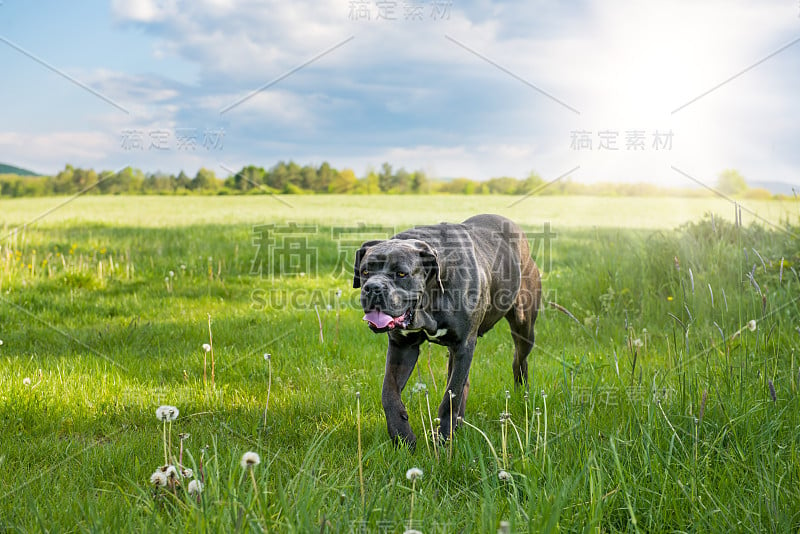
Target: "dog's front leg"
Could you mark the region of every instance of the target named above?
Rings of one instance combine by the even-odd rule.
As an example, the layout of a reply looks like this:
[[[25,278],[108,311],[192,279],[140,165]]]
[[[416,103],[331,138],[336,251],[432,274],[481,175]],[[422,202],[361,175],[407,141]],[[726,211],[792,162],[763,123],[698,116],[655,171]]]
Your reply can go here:
[[[449,375],[446,391],[438,410],[440,425],[439,438],[446,441],[450,436],[453,428],[457,425],[457,418],[464,415],[468,387],[468,375],[476,344],[476,339],[469,339],[462,344],[450,348]]]
[[[387,354],[386,366],[382,392],[382,403],[386,417],[388,433],[397,446],[404,442],[413,451],[416,442],[416,438],[408,422],[408,414],[401,398],[401,393],[407,382],[416,364],[419,354],[420,342],[410,345],[399,345],[390,339]]]

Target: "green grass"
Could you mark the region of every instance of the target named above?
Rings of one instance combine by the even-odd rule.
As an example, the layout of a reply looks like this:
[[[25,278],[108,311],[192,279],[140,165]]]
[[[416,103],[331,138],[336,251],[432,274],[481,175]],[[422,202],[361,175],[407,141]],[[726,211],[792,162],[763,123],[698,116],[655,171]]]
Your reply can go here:
[[[614,212],[610,221],[588,199],[530,198],[511,210],[501,210],[508,198],[400,197],[380,211],[374,198],[289,197],[294,209],[267,197],[205,198],[81,198],[0,242],[0,529],[24,531],[404,531],[409,525],[412,488],[405,470],[420,466],[425,476],[414,484],[413,527],[424,532],[493,532],[506,520],[514,531],[796,531],[800,526],[800,365],[796,361],[800,322],[797,236],[772,228],[725,222],[726,204],[712,223],[694,203],[680,216],[673,204],[633,199],[590,199]],[[529,398],[512,387],[512,341],[504,323],[480,340],[472,368],[467,420],[483,432],[463,426],[437,459],[421,438],[428,421],[424,396],[410,392],[415,382],[426,383],[434,416],[445,383],[445,349],[427,345],[404,397],[419,441],[416,453],[391,447],[380,404],[385,338],[373,335],[361,322],[348,264],[342,266],[329,227],[357,221],[396,224],[458,219],[481,210],[509,214],[535,233],[547,219],[557,234],[547,256],[538,248],[547,299],[561,303],[577,319],[547,307],[538,319]],[[301,278],[251,275],[253,224],[288,221],[317,223],[309,238],[319,266]],[[153,490],[148,477],[164,462],[162,428],[154,410],[163,403],[178,406],[181,415],[172,425],[172,453],[177,455],[178,433],[186,433],[184,463],[198,474],[202,458],[205,489],[199,502],[182,491]],[[0,201],[2,235],[63,200]],[[208,315],[212,318],[216,385],[204,384],[202,344],[209,342]],[[758,213],[798,234],[796,205],[785,204],[780,212]],[[363,506],[359,480],[356,392],[360,392],[364,485]],[[259,495],[238,460],[248,449],[260,453],[261,464],[253,468]],[[497,478],[501,467],[513,476],[509,482]],[[324,325],[322,343],[314,304]],[[504,430],[499,414],[512,414]],[[342,290],[338,320],[336,290]]]

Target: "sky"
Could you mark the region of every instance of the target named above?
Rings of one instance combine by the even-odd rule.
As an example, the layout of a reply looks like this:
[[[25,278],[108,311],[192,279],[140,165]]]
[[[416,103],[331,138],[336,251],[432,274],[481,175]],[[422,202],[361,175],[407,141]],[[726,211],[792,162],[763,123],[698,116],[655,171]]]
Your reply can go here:
[[[0,161],[51,174],[67,165],[115,170],[131,165],[147,172],[194,173],[203,166],[223,177],[249,164],[270,167],[280,160],[353,169],[360,176],[385,162],[437,178],[525,177],[532,171],[549,181],[566,175],[579,182],[642,182],[673,186],[714,184],[719,172],[733,167],[750,182],[800,182],[800,1],[618,1],[614,0],[499,2],[456,0],[192,0],[31,1],[1,0],[0,5]]]

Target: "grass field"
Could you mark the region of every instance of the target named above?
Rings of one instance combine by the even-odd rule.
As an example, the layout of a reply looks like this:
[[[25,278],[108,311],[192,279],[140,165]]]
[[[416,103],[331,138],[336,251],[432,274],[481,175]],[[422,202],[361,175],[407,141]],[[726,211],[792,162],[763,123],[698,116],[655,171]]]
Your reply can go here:
[[[529,198],[508,209],[508,197],[92,197],[61,205],[66,199],[0,200],[0,418],[0,531],[198,531],[495,532],[505,520],[515,532],[797,531],[800,526],[800,362],[794,361],[800,340],[798,206],[794,203],[744,203],[770,224],[732,223],[734,207],[723,201],[672,199]],[[529,396],[512,388],[512,341],[504,323],[480,340],[471,372],[467,422],[442,449],[423,439],[430,427],[424,389],[434,412],[443,393],[446,359],[443,347],[426,346],[404,396],[419,443],[416,452],[394,449],[388,439],[380,399],[386,341],[363,325],[352,280],[352,252],[364,235],[410,224],[456,220],[481,211],[504,213],[525,225],[544,276],[545,300],[559,302],[571,315],[547,307],[538,320]],[[169,488],[153,488],[149,478],[165,461],[165,439],[170,463],[182,461],[205,486],[199,496],[187,494],[188,478]],[[178,407],[179,417],[167,426],[155,417],[160,404]],[[238,463],[245,451],[257,451],[262,463],[246,470]],[[414,466],[425,474],[412,482],[405,475]]]

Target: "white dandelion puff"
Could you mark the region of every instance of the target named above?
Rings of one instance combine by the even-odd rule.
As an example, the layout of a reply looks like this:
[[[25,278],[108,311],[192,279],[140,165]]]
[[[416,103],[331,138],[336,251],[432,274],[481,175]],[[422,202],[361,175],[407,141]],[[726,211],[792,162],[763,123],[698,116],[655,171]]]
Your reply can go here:
[[[249,452],[244,453],[241,459],[240,464],[242,468],[246,469],[254,467],[260,463],[260,457],[257,453],[252,451],[247,451]]]
[[[342,297],[342,290],[340,289],[338,289],[335,294],[337,299]]]
[[[211,350],[211,345],[207,343],[204,343],[202,346],[203,350],[206,352],[210,352]]]
[[[164,474],[168,480],[174,481],[180,477],[180,474],[177,469],[174,465],[167,465]]]
[[[747,324],[747,328],[752,332],[756,330],[757,328],[757,324],[755,320],[750,320]]]
[[[158,420],[171,422],[176,420],[179,414],[179,410],[174,406],[166,405],[162,405],[157,408],[156,412],[156,416]]]
[[[423,474],[423,472],[420,468],[415,467],[408,469],[406,472],[406,478],[411,481],[413,481],[419,478],[422,478]]]
[[[642,347],[643,345],[643,343],[641,339],[639,338],[635,338],[637,339],[632,340],[632,345],[637,348]]]
[[[25,377],[22,382],[24,386],[31,386],[32,381],[31,378],[27,377]]]
[[[175,275],[174,271],[170,270],[169,273],[168,272],[170,278],[173,278]]]
[[[511,474],[504,470],[500,470],[498,473],[498,479],[501,481],[506,482],[511,481],[513,477],[512,476]]]
[[[3,340],[1,339],[0,339],[0,346],[4,345],[3,344]]]
[[[264,359],[268,361],[271,359],[271,354],[269,353],[264,353]]]
[[[203,491],[203,485],[201,481],[195,479],[190,481],[188,485],[187,490],[190,495],[194,495],[199,494]]]
[[[165,473],[159,469],[151,475],[150,480],[150,484],[156,487],[166,487],[168,479]]]
[[[183,468],[181,472],[181,473],[183,477],[188,479],[193,477],[193,470],[189,468]]]

